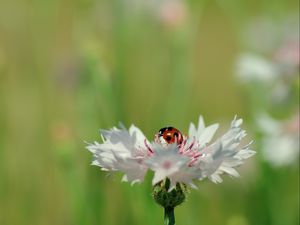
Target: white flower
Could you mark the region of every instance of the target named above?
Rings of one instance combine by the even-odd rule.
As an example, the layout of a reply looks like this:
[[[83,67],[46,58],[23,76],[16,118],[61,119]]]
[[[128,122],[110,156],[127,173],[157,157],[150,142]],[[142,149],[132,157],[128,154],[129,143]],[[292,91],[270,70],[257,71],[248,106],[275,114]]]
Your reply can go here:
[[[255,152],[249,149],[249,145],[243,147],[239,147],[240,141],[246,134],[244,130],[240,128],[243,120],[235,118],[232,122],[229,130],[214,142],[209,144],[218,128],[218,124],[213,124],[205,128],[204,119],[200,115],[198,127],[197,129],[193,123],[190,124],[188,137],[183,136],[183,141],[179,143],[175,142],[167,144],[162,144],[156,141],[150,143],[139,129],[132,125],[127,131],[122,125],[120,129],[115,127],[110,130],[101,130],[103,141],[102,145],[96,142],[87,146],[94,156],[92,164],[98,166],[107,171],[120,171],[124,173],[123,181],[128,181],[132,183],[138,182],[142,182],[148,169],[154,171],[153,185],[168,177],[171,183],[171,190],[179,182],[191,185],[192,187],[196,187],[193,183],[194,180],[200,180],[207,178],[216,183],[222,182],[221,174],[225,173],[236,177],[240,174],[233,168],[242,164],[243,160],[252,156]]]
[[[278,70],[275,65],[274,63],[263,57],[258,55],[259,54],[247,53],[243,53],[238,59],[236,68],[236,72],[240,80],[245,83],[253,81],[262,82],[266,83],[271,81],[271,82],[275,80],[278,76]]]
[[[285,50],[287,55],[292,54],[286,57],[296,58],[289,62],[291,63],[286,62],[290,59],[283,59],[285,56],[278,53],[276,57],[276,60],[265,57],[264,56],[252,53],[245,53],[240,55],[237,61],[235,71],[239,81],[245,84],[257,84],[265,90],[267,96],[273,104],[281,104],[286,102],[289,98],[292,92],[293,83],[297,80],[297,74],[296,72],[299,66],[300,65],[293,62],[297,60],[298,49],[294,48],[296,49],[296,53],[291,51],[290,49]],[[258,91],[254,87],[253,90]]]
[[[274,21],[274,19],[268,18],[259,18],[253,21],[247,26],[244,40],[246,47],[247,45],[248,52],[243,53],[237,58],[236,72],[240,81],[247,83],[250,81],[262,82],[265,86],[266,83],[271,90],[272,88],[272,83],[279,83],[279,87],[276,87],[278,94],[285,94],[284,91],[288,89],[289,90],[291,85],[295,80],[297,78],[299,66],[299,21],[298,14],[291,14],[283,20]]]
[[[262,145],[263,155],[264,159],[276,167],[291,165],[295,163],[298,159],[299,155],[299,114],[293,118],[287,121],[282,121],[276,120],[265,114],[261,114],[263,115],[258,116],[257,122],[259,127],[264,135],[262,139]]]

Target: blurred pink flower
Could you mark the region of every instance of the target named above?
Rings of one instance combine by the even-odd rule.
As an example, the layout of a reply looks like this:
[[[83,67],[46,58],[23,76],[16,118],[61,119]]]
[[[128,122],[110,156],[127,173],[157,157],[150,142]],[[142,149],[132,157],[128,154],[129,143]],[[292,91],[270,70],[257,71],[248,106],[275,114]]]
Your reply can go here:
[[[282,64],[289,65],[296,67],[297,67],[298,70],[299,64],[299,39],[293,39],[289,40],[286,40],[279,49],[275,52],[274,57],[275,61]]]
[[[187,5],[186,0],[125,0],[126,2],[125,7],[134,15],[139,15],[148,16],[152,17],[152,19],[156,20],[164,26],[171,29],[177,28],[183,25],[186,21],[189,14]]]
[[[187,17],[187,8],[185,2],[182,0],[162,0],[161,3],[159,13],[160,19],[164,25],[166,25],[168,27],[176,27],[182,25],[185,21]]]

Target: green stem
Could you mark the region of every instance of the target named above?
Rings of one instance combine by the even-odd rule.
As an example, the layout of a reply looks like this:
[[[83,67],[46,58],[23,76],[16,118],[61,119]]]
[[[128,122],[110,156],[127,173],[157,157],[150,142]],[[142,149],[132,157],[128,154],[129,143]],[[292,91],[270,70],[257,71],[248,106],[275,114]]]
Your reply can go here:
[[[164,219],[165,225],[174,225],[175,223],[174,208],[164,208]]]

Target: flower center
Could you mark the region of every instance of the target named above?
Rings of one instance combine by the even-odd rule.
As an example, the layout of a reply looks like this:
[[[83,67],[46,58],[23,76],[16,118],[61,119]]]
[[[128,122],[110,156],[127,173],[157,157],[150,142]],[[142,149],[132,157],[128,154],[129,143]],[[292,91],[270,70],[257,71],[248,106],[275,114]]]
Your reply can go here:
[[[170,169],[172,164],[170,161],[165,161],[162,165],[163,168],[166,169]]]

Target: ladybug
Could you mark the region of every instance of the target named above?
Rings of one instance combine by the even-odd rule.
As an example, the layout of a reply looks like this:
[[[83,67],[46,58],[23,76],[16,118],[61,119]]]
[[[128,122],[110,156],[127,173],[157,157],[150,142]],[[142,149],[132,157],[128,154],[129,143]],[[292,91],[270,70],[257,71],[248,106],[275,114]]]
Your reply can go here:
[[[163,127],[165,128],[161,128],[157,134],[156,133],[155,138],[156,142],[162,143],[166,142],[167,144],[171,144],[177,142],[178,145],[182,144],[183,140],[183,136],[181,132],[177,129],[173,127]]]

